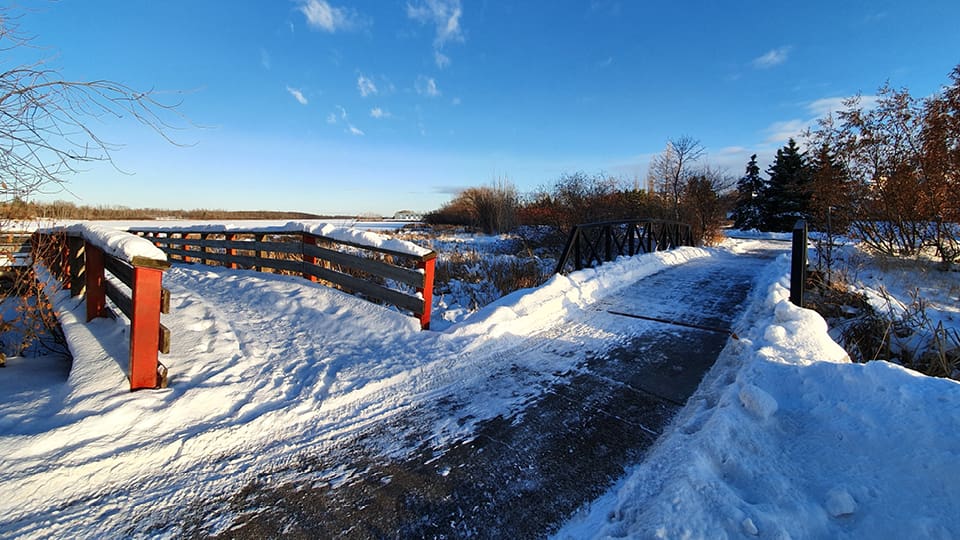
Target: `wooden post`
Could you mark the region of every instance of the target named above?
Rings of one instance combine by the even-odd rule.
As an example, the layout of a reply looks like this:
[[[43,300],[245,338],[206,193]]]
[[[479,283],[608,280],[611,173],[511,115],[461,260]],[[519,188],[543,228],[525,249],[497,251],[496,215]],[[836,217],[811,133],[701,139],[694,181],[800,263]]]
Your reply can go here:
[[[416,291],[422,295],[424,303],[423,313],[415,314],[420,321],[422,330],[429,330],[432,302],[432,294],[434,282],[435,264],[435,255],[430,258],[419,262],[416,268],[424,270],[424,284],[423,288],[418,288]]]
[[[207,240],[209,236],[209,233],[201,233],[199,236],[199,248],[201,253],[200,260],[201,264],[207,265],[210,263],[206,257],[207,249]]]
[[[227,247],[226,252],[229,259],[230,259],[228,265],[230,269],[238,269],[239,266],[235,259],[237,255],[237,249],[231,247]],[[236,234],[230,233],[225,233],[224,237],[226,242],[232,242],[236,240]]]
[[[807,262],[807,223],[803,220],[798,220],[793,230],[791,264],[791,277],[790,300],[793,304],[802,307],[803,303]]]
[[[104,273],[104,255],[103,250],[86,241],[83,249],[85,253],[86,289],[87,321],[103,316],[106,308],[106,283]]]
[[[185,255],[181,255],[182,261],[185,263],[191,263],[192,260],[190,256]],[[185,252],[189,252],[189,246],[185,243],[180,244],[180,248]],[[187,233],[178,233],[180,239],[186,240],[190,234]]]
[[[257,258],[263,260],[267,258],[267,251],[256,250],[255,252]],[[256,234],[255,239],[257,244],[262,244],[266,239],[266,234]],[[260,272],[264,272],[264,267],[262,264],[258,264],[255,268],[255,270]]]
[[[317,241],[316,237],[308,233],[302,233],[302,262],[304,267],[303,270],[303,277],[313,282],[317,282],[317,277],[307,269],[316,265],[318,259],[312,255],[308,255],[306,246],[316,246]]]
[[[162,277],[162,269],[134,266],[134,282],[132,288],[132,314],[130,319],[129,372],[131,391],[140,389],[157,388],[159,384],[158,367],[158,353],[159,347]]]
[[[57,277],[61,283],[63,283],[65,288],[69,289],[72,285],[70,279],[70,247],[68,242],[68,238],[65,232],[54,236],[57,240],[60,261],[61,273]]]
[[[70,295],[74,297],[82,295],[85,289],[85,257],[84,242],[82,238],[74,236],[70,236],[67,240],[69,255],[68,265],[69,271]]]

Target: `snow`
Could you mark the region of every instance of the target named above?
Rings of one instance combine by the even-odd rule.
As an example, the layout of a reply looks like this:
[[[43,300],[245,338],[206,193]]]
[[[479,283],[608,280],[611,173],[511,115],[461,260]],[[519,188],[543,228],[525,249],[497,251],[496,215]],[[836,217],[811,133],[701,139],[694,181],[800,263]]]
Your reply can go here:
[[[539,288],[516,291],[474,313],[465,324],[452,326],[448,331],[457,336],[472,335],[476,336],[497,337],[508,333],[522,335],[529,334],[550,323],[571,315],[574,310],[582,309],[629,284],[671,266],[682,264],[693,259],[709,256],[709,251],[699,248],[684,247],[672,251],[655,253],[645,257],[622,257],[614,264],[605,265],[595,269],[587,269],[566,275],[556,275]]]
[[[549,333],[553,321],[577,319],[618,288],[666,268],[715,256],[719,250],[684,248],[672,252],[644,255],[553,278],[540,288],[512,293],[442,332],[421,332],[415,319],[297,278],[226,269],[176,265],[164,275],[173,310],[162,318],[174,336],[171,353],[160,357],[172,374],[168,390],[129,392],[125,375],[128,331],[124,320],[101,319],[85,324],[83,302],[60,291],[53,298],[75,359],[68,376],[55,369],[44,379],[33,365],[28,379],[21,379],[29,359],[10,359],[0,374],[0,522],[0,537],[169,537],[178,535],[176,515],[184,505],[233,494],[263,473],[296,468],[297,459],[367,426],[375,425],[453,388],[466,399],[473,422],[437,418],[433,445],[463,438],[479,420],[503,414],[531,396],[521,380],[499,380],[491,392],[475,392],[493,363],[502,362],[504,341],[563,338]],[[960,455],[960,384],[931,378],[888,363],[851,364],[818,315],[788,303],[789,259],[780,256],[764,270],[735,329],[740,339],[730,341],[713,370],[645,460],[626,472],[617,485],[571,519],[557,538],[629,537],[960,537],[960,481],[954,472]],[[511,359],[529,367],[535,382],[546,383],[553,372],[573,368],[577,359],[561,356]],[[767,239],[728,240],[722,249],[736,254]],[[229,514],[212,513],[206,526],[210,533],[230,525]],[[346,464],[325,481],[358,474]],[[402,433],[386,454],[405,452]]]
[[[789,260],[785,255],[773,262],[759,279],[751,304],[736,326],[741,339],[728,346],[699,389],[644,462],[631,469],[614,488],[568,522],[556,538],[725,538],[741,536],[843,538],[955,538],[960,536],[960,476],[954,474],[960,451],[960,384],[951,380],[932,378],[886,362],[851,364],[843,350],[828,337],[826,323],[815,313],[789,304]]]
[[[82,237],[88,242],[98,247],[106,253],[127,262],[132,262],[135,257],[140,257],[162,261],[167,261],[165,253],[148,240],[126,232],[91,222],[73,224],[67,228],[68,233]]]

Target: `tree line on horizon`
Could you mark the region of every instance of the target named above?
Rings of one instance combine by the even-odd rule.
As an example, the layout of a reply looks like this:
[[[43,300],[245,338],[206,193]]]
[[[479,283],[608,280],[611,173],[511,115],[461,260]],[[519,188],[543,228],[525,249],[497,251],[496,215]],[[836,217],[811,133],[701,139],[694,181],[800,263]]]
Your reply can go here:
[[[600,173],[591,175],[584,172],[564,173],[554,182],[522,195],[508,179],[500,178],[488,185],[466,188],[440,208],[427,214],[424,219],[428,224],[476,227],[487,234],[507,232],[520,225],[546,226],[562,238],[577,224],[644,218],[680,221],[691,225],[695,239],[702,243],[713,243],[719,239],[721,226],[731,205],[730,188],[734,181],[722,171],[703,163],[705,149],[699,141],[687,135],[669,140],[666,149],[652,160],[646,186],[642,189],[638,182]]]
[[[78,205],[72,202],[59,200],[50,202],[30,201],[15,196],[12,200],[0,202],[0,215],[5,220],[110,220],[146,220],[169,219],[185,220],[256,219],[262,220],[279,219],[358,219],[356,215],[322,215],[304,212],[259,210],[189,209],[135,208],[117,205]]]

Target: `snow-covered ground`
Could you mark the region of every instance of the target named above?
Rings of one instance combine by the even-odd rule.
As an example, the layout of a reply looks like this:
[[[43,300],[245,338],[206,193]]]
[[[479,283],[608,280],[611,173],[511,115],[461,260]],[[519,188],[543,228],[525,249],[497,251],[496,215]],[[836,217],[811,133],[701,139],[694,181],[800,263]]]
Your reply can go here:
[[[114,537],[175,535],[169,517],[186,506],[233,493],[263,472],[281,469],[310,450],[418,404],[449,385],[467,385],[496,360],[504,342],[523,340],[562,319],[573,318],[622,286],[668,267],[761,245],[766,239],[729,240],[719,251],[689,248],[632,258],[551,280],[538,289],[515,292],[441,332],[420,332],[416,320],[299,279],[242,271],[176,265],[164,279],[172,294],[172,314],[163,317],[174,337],[171,354],[161,358],[172,374],[168,390],[128,393],[124,372],[126,325],[106,319],[82,324],[82,303],[63,294],[56,297],[76,361],[65,380],[62,369],[40,373],[34,359],[12,359],[0,377],[0,537]],[[572,519],[557,536],[564,538],[619,536],[654,537],[960,537],[960,475],[953,474],[960,457],[960,384],[932,379],[886,363],[849,364],[817,315],[787,303],[787,258],[780,257],[764,271],[736,330],[741,339],[729,343],[717,365],[645,462],[627,473],[616,487]],[[508,398],[476,404],[477,419],[499,415],[514,404]],[[439,429],[453,438],[472,428],[466,424]],[[563,366],[543,366],[544,376]]]
[[[615,488],[577,515],[557,534],[557,538],[720,538],[757,536],[771,538],[960,538],[960,418],[960,385],[956,381],[927,377],[887,362],[850,363],[844,351],[829,338],[824,320],[815,313],[789,304],[789,258],[779,257],[759,279],[752,301],[736,327],[741,339],[729,345],[704,383],[645,461],[627,474]],[[912,286],[925,287],[921,274],[909,273]],[[903,283],[904,275],[885,282]],[[737,241],[727,245],[739,250]]]

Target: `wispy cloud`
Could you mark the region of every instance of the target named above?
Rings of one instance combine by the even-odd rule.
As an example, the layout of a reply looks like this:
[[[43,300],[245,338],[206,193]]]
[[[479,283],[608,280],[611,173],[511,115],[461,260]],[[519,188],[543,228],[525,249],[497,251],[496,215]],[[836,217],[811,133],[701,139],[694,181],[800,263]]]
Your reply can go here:
[[[761,56],[756,58],[751,62],[753,66],[758,69],[766,69],[771,68],[786,62],[793,47],[785,46],[770,50]]]
[[[293,88],[287,85],[286,90],[302,105],[307,105],[309,100],[305,97],[300,89]]]
[[[806,108],[810,113],[815,115],[819,118],[829,115],[836,115],[837,112],[845,109],[844,103],[851,97],[829,97],[816,100],[807,104]],[[868,95],[866,96],[860,96],[859,103],[860,107],[867,110],[872,109],[877,104],[878,96],[874,95]]]
[[[797,138],[807,130],[816,128],[818,120],[829,115],[836,116],[837,112],[847,109],[844,104],[851,97],[834,96],[822,98],[809,102],[799,104],[809,116],[808,118],[796,118],[789,120],[775,122],[769,125],[764,131],[767,135],[764,143],[779,143],[786,142],[790,137]],[[859,97],[859,105],[862,109],[867,110],[875,108],[879,96],[871,95]]]
[[[312,28],[332,33],[341,30],[352,30],[362,26],[362,18],[351,8],[335,7],[324,0],[302,0],[299,10],[305,15],[308,25]]]
[[[328,115],[326,120],[328,124],[337,124],[341,120],[346,121],[348,117],[347,111],[340,105],[336,106],[334,111],[329,114]]]
[[[452,42],[461,43],[465,40],[460,21],[462,14],[461,0],[422,0],[414,3],[408,3],[406,10],[408,17],[423,24],[432,24],[435,28],[436,32],[433,45],[435,50],[435,62],[440,69],[450,64],[450,58],[441,52],[445,45]]]
[[[260,51],[260,62],[263,67],[268,70],[271,69],[271,58],[269,54],[265,49],[261,48]]]
[[[415,82],[415,88],[417,93],[428,97],[437,97],[441,95],[441,93],[434,78],[427,77],[420,75]]]
[[[358,136],[363,136],[364,132],[351,124],[348,124],[348,132],[353,135]]]
[[[374,118],[379,119],[388,118],[392,116],[388,111],[386,111],[379,107],[375,107],[370,110],[370,116]]]
[[[778,143],[787,141],[790,138],[797,138],[807,129],[813,125],[815,119],[806,120],[800,119],[793,119],[789,120],[774,122],[765,129],[767,136],[764,143]]]
[[[358,78],[357,82],[357,86],[360,93],[363,98],[368,96],[377,94],[377,88],[373,81],[369,78],[361,74]]]

